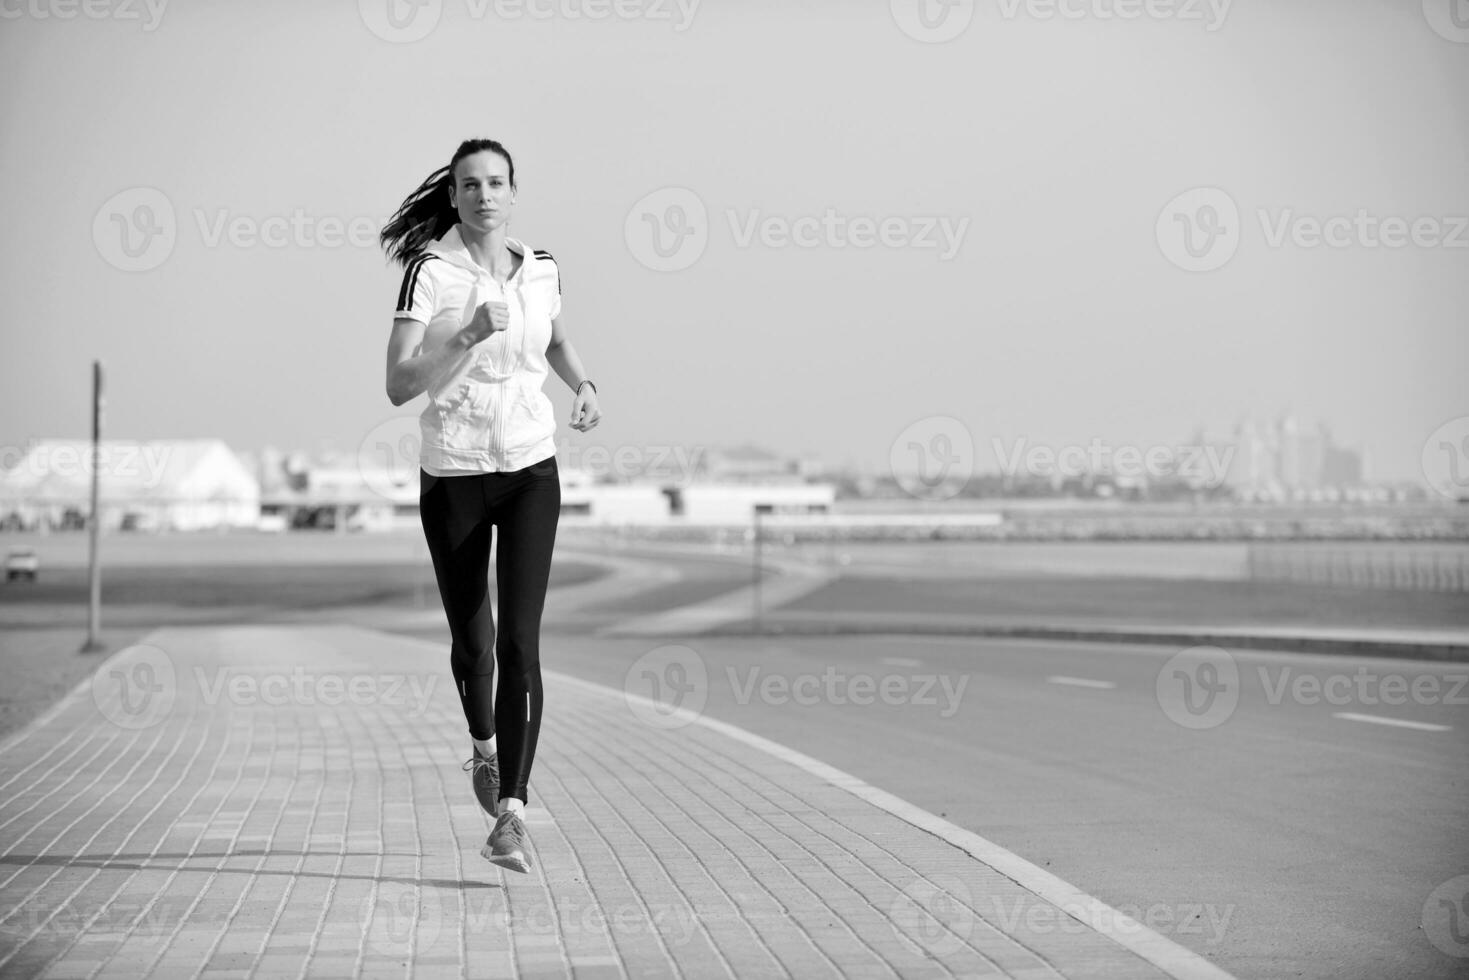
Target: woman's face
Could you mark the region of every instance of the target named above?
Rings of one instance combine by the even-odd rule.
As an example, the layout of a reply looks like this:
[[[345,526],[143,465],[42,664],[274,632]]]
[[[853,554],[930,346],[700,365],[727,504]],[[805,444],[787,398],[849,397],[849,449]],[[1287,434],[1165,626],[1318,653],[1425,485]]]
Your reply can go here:
[[[510,185],[509,166],[505,158],[492,151],[484,150],[461,159],[456,167],[454,184],[451,190],[451,199],[458,213],[459,219],[465,226],[479,233],[485,233],[502,226],[509,220],[513,204],[514,192]]]

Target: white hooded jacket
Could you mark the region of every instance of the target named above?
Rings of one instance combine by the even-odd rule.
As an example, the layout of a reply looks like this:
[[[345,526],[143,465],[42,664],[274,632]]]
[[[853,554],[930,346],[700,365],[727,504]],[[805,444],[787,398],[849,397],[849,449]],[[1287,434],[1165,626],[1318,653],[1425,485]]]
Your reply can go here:
[[[464,353],[428,389],[429,404],[420,415],[421,467],[433,476],[515,471],[555,456],[556,425],[552,403],[541,389],[550,371],[546,355],[551,336],[551,320],[560,314],[560,272],[550,252],[529,249],[517,239],[506,237],[507,248],[523,257],[518,271],[502,287],[469,254],[457,224],[407,265],[395,314],[426,324],[424,349],[434,349],[471,320],[478,305],[491,298],[509,304],[509,329],[496,333]]]

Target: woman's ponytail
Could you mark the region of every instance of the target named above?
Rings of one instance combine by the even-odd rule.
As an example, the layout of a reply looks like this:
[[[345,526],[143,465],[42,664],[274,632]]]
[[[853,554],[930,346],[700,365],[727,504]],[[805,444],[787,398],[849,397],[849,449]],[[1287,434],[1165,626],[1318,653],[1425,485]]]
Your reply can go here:
[[[405,199],[379,235],[381,244],[390,259],[405,267],[416,256],[455,225],[459,219],[449,193],[455,178],[455,169],[460,160],[477,152],[489,151],[497,153],[507,161],[511,188],[515,187],[514,163],[509,153],[497,140],[478,139],[462,142],[448,165],[434,172],[411,194]]]

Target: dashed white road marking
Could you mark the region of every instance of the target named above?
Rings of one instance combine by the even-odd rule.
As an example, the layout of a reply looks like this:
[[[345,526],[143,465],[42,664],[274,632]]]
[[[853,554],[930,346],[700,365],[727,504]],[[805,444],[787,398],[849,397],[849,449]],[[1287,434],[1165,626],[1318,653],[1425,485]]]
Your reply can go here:
[[[1066,676],[1057,675],[1046,677],[1048,683],[1071,686],[1099,689],[1113,689],[1117,686],[1114,682]]]
[[[1334,712],[1332,716],[1346,720],[1424,731],[1439,732],[1452,730],[1452,726],[1413,721],[1373,715],[1347,712]]]
[[[917,667],[921,665],[921,661],[917,659],[900,657],[885,657],[881,659],[882,664],[901,667]]]

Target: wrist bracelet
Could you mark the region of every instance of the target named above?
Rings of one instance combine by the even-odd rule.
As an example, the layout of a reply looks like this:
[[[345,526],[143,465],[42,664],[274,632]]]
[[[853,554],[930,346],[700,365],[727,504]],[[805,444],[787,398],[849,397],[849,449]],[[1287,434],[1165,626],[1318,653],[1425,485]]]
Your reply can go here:
[[[579,394],[583,385],[591,385],[595,394],[598,393],[595,384],[589,379],[584,379],[577,387],[576,394]]]

